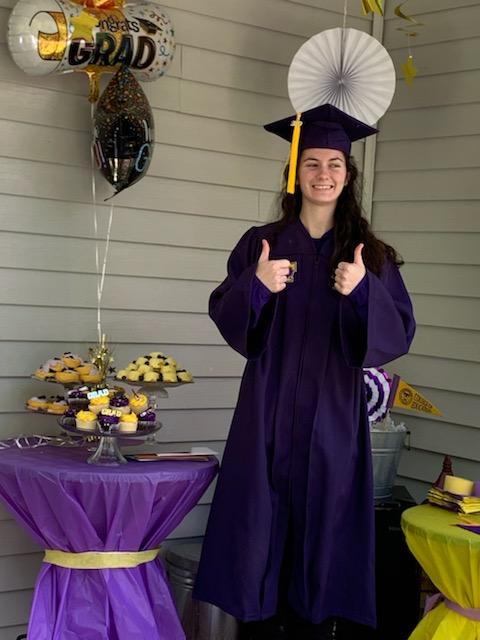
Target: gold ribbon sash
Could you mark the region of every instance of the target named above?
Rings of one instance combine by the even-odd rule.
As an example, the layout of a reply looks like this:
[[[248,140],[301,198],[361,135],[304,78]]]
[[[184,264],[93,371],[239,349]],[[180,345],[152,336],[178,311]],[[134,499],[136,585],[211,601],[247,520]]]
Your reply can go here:
[[[155,559],[159,553],[160,548],[141,551],[114,552],[108,551],[104,552],[98,551],[79,552],[79,553],[56,550],[45,550],[43,562],[66,568],[75,569],[104,569],[131,568],[151,561]]]

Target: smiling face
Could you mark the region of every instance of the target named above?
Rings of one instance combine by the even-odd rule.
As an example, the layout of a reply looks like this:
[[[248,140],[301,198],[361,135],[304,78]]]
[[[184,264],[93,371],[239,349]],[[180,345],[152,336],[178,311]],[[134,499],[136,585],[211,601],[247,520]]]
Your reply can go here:
[[[335,205],[348,179],[348,175],[345,157],[343,152],[331,149],[314,148],[303,150],[300,159],[298,167],[298,182],[304,200],[314,205]]]

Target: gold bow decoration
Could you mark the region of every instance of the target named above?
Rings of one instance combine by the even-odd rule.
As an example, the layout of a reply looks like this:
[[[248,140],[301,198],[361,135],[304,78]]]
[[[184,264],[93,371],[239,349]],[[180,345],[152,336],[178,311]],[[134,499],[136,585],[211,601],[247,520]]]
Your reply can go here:
[[[362,6],[363,14],[366,15],[371,12],[376,13],[383,16],[383,0],[361,0]]]
[[[110,9],[121,8],[124,4],[124,0],[71,0],[74,2],[86,8],[102,10],[100,9]]]
[[[421,23],[414,19],[413,17],[406,14],[401,10],[401,8],[405,3],[406,5],[406,0],[405,1],[396,6],[394,10],[394,14],[402,19],[406,20],[410,22],[419,26],[423,26],[423,23]]]
[[[423,23],[419,22],[414,18],[406,13],[402,9],[403,5],[405,5],[407,0],[394,7],[394,14],[398,17],[410,23],[407,27],[398,27],[397,30],[404,32],[408,38],[408,56],[406,62],[401,65],[404,78],[407,85],[411,86],[415,77],[418,73],[418,69],[415,65],[410,46],[410,38],[418,36],[418,31],[411,31],[412,28],[422,27]]]
[[[414,79],[418,72],[418,70],[415,65],[413,60],[413,56],[409,55],[406,62],[403,64],[401,66],[406,84],[410,86],[412,85]]]

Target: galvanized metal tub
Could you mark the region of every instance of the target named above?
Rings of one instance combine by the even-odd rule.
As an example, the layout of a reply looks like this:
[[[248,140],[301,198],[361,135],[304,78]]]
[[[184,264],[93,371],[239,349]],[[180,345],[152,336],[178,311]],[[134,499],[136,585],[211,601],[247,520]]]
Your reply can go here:
[[[188,544],[176,544],[168,550],[165,557],[166,563],[166,569],[175,603],[187,640],[238,640],[239,626],[236,619],[211,604],[192,599],[192,592],[198,567],[201,551],[201,543],[192,543]]]
[[[375,429],[371,429],[370,433],[371,439],[371,444],[374,480],[374,496],[375,502],[382,502],[390,499],[392,495],[402,450],[405,445],[409,431],[387,431]]]

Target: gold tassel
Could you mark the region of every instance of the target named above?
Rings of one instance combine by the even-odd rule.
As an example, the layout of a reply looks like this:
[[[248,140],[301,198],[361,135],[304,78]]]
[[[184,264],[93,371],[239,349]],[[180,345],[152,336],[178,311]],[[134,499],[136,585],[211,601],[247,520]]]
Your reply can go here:
[[[297,111],[295,121],[292,121],[291,126],[293,126],[293,132],[291,146],[290,150],[289,169],[287,184],[287,193],[291,194],[295,193],[296,174],[298,154],[298,150],[300,134],[300,130],[302,125],[301,117],[301,113]]]

